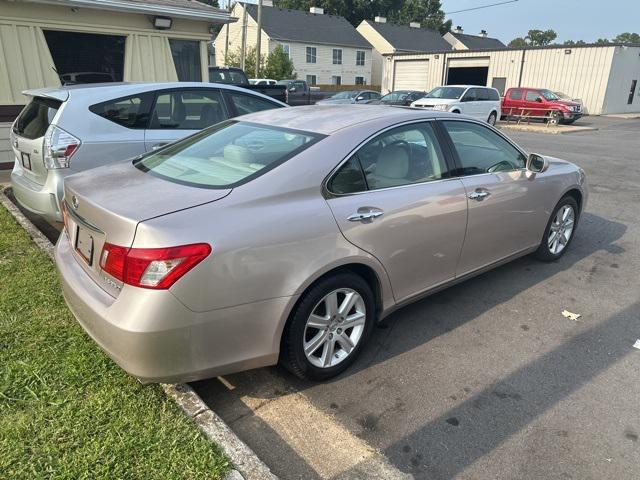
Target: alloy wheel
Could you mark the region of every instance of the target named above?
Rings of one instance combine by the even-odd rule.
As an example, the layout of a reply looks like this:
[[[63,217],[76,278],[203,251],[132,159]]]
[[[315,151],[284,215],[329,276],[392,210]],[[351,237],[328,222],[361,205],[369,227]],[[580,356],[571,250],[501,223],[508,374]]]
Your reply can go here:
[[[327,368],[335,366],[349,357],[355,349],[363,335],[366,319],[366,309],[364,300],[358,292],[349,288],[341,288],[330,292],[317,303],[307,320],[303,337],[303,349],[306,357],[310,363],[319,368]]]
[[[575,213],[574,209],[571,205],[565,204],[557,211],[549,230],[549,233],[547,241],[549,252],[554,255],[557,255],[564,250],[570,239],[574,229],[575,219]]]

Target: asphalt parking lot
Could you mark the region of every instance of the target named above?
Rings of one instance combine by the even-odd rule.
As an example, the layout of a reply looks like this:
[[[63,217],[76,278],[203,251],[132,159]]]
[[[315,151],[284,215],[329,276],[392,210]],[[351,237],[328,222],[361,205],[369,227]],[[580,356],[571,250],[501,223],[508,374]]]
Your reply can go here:
[[[640,351],[632,347],[640,335],[640,292],[638,274],[640,268],[639,183],[640,120],[588,119],[599,131],[562,135],[513,132],[509,135],[529,150],[562,157],[582,166],[588,174],[591,196],[570,251],[558,263],[544,264],[525,257],[398,311],[376,330],[357,364],[336,380],[322,384],[302,383],[277,368],[261,369],[194,384],[199,393],[281,478],[372,478],[404,473],[427,479],[465,478],[470,479],[637,479],[640,462]],[[583,315],[576,322],[560,315],[564,309]]]
[[[584,119],[598,131],[560,135],[518,132],[507,133],[528,150],[565,158],[585,168],[590,182],[590,199],[571,248],[558,263],[544,264],[526,257],[400,310],[374,331],[367,348],[353,367],[335,380],[321,384],[303,382],[276,368],[260,369],[193,384],[200,395],[281,478],[395,478],[407,473],[422,479],[637,479],[640,462],[640,351],[632,347],[640,335],[640,271],[639,182],[640,120],[597,118]],[[582,315],[577,322],[561,316],[565,309]],[[44,232],[55,238],[55,229]]]

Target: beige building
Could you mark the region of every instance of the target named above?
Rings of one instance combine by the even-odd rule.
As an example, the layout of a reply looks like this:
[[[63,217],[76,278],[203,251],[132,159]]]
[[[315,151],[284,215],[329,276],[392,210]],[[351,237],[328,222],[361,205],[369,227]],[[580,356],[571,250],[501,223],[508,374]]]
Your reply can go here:
[[[309,12],[276,8],[269,1],[264,0],[262,12],[261,53],[266,56],[279,45],[287,52],[293,63],[297,77],[311,84],[372,85],[371,65],[372,59],[372,47],[344,17],[325,14],[322,8],[312,7]],[[239,21],[226,25],[215,38],[216,64],[224,66],[227,51],[234,54],[240,52],[244,40],[246,47],[255,47],[258,33],[257,24],[258,7],[254,4],[237,3],[230,14]],[[247,72],[247,76],[253,77],[255,72]]]
[[[8,127],[25,104],[24,90],[70,83],[80,83],[104,81],[206,81],[208,77],[208,61],[207,44],[210,40],[212,25],[232,21],[228,12],[195,1],[185,0],[0,0],[0,164],[9,162]]]
[[[382,93],[400,89],[412,89],[429,90],[442,84],[472,84],[494,86],[502,93],[509,87],[524,87],[547,88],[582,100],[586,113],[598,114],[640,112],[640,46],[627,46],[619,44],[565,47],[531,47],[523,49],[467,50],[448,50],[426,54],[399,54],[386,56],[383,69]]]
[[[380,85],[382,81],[382,75],[384,67],[385,55],[426,53],[451,49],[447,42],[438,32],[420,27],[420,23],[413,22],[406,26],[389,23],[385,17],[377,16],[373,21],[364,20],[358,25],[357,30],[373,47],[372,58],[372,80],[374,84]]]

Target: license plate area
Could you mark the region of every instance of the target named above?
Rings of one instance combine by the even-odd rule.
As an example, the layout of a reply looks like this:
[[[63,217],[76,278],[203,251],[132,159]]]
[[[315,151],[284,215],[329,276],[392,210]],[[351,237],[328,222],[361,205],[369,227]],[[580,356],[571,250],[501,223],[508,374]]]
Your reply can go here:
[[[75,239],[75,250],[86,263],[90,266],[92,266],[93,257],[94,249],[94,240],[90,232],[80,226],[77,226]]]
[[[22,167],[28,170],[32,170],[31,165],[31,163],[30,154],[22,152],[21,153],[21,161]]]

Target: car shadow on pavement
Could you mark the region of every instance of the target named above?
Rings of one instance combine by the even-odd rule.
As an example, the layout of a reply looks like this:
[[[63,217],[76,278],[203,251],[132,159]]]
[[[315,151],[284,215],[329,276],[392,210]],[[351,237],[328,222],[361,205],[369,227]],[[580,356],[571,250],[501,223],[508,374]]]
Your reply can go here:
[[[450,478],[477,459],[495,448],[511,435],[572,392],[627,352],[619,349],[619,336],[631,326],[632,320],[623,312],[601,325],[568,340],[565,344],[510,375],[501,382],[489,386],[442,416],[417,429],[413,433],[424,447],[421,461],[396,466],[419,477]],[[338,382],[369,369],[422,345],[463,325],[528,289],[569,268],[598,251],[619,256],[626,250],[618,242],[627,230],[626,225],[586,212],[582,216],[578,230],[570,249],[561,260],[551,263],[541,263],[531,257],[524,257],[417,302],[395,312],[374,331],[365,350],[352,367],[331,382]],[[227,376],[224,381],[213,379],[194,383],[194,388],[213,409],[283,478],[319,478],[312,467],[264,419],[255,412],[278,397],[318,387],[316,383],[299,380],[281,369],[266,368]],[[600,358],[586,353],[585,343],[591,344],[599,334],[604,336],[615,353],[612,357]],[[389,458],[402,458],[400,452],[412,439],[404,439],[384,449]],[[530,385],[529,375],[538,375],[549,370],[550,382],[545,385]],[[576,372],[577,361],[585,364]],[[524,396],[533,399],[522,403]]]

